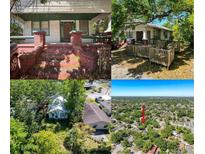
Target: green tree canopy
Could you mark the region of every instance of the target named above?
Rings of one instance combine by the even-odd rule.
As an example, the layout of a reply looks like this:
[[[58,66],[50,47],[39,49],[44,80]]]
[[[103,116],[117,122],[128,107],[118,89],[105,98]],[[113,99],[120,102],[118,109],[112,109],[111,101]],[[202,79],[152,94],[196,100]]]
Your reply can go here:
[[[134,19],[141,19],[146,22],[152,22],[156,20],[160,21],[164,19],[168,22],[170,22],[169,27],[173,27],[175,40],[176,39],[188,42],[192,44],[193,42],[193,9],[194,1],[192,0],[112,0],[112,29],[114,39],[119,37],[123,38],[125,26],[125,23]]]
[[[10,150],[12,154],[17,154],[22,153],[27,142],[26,140],[27,134],[27,128],[25,124],[21,122],[19,122],[19,121],[12,118],[10,121]]]
[[[43,130],[37,133],[33,134],[28,143],[25,149],[26,152],[33,153],[51,154],[60,154],[62,153],[60,147],[57,136],[52,132]]]

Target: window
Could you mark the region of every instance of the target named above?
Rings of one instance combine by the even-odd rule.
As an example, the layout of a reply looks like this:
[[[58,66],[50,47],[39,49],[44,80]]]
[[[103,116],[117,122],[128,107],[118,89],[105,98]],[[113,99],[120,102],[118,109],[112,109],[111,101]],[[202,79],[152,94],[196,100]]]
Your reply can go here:
[[[158,29],[154,29],[154,34],[153,32],[154,35],[153,36],[155,40],[160,40],[161,38],[161,31]]]
[[[88,35],[89,35],[89,27],[88,20],[80,20],[79,23],[79,27],[80,31],[84,32],[83,33],[83,34]]]
[[[132,31],[128,31],[127,30],[126,35],[128,38],[132,38],[133,36],[133,32]]]
[[[40,22],[33,22],[32,31],[32,33],[36,31],[39,31],[40,29]]]
[[[48,21],[42,21],[41,24],[41,30],[46,32],[47,36],[49,33],[49,25]]]
[[[36,21],[32,22],[32,36],[34,32],[37,31],[45,31],[46,33],[46,35],[50,35],[49,26],[49,21]]]
[[[168,32],[166,31],[164,31],[164,38],[167,39],[168,37]]]

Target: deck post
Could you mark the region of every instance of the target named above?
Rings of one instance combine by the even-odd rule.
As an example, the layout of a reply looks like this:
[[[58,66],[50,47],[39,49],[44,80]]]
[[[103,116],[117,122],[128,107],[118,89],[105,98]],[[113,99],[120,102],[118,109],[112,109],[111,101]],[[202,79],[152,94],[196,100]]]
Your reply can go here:
[[[34,45],[35,47],[42,46],[44,48],[46,42],[45,41],[46,32],[42,31],[36,31],[38,32],[34,32]]]

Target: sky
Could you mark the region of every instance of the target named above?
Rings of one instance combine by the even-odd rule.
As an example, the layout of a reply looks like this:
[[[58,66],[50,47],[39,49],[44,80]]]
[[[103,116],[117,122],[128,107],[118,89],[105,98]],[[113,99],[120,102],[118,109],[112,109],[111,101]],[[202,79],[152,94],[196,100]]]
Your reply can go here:
[[[166,22],[167,23],[168,20],[165,18],[166,19],[158,20],[160,19],[156,19],[151,23],[163,26]]]
[[[112,96],[194,96],[194,81],[192,80],[112,80]]]

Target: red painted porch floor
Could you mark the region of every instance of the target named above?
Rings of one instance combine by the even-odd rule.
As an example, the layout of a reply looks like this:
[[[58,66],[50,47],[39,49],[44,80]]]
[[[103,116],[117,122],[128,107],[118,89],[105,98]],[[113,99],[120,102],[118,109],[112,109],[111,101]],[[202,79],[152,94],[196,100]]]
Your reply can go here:
[[[79,71],[80,65],[79,61],[79,57],[74,54],[70,51],[66,50],[68,51],[45,50],[40,56],[37,63],[29,73],[29,74],[26,78],[46,79],[54,79],[63,80],[67,79],[72,78],[75,73]]]

